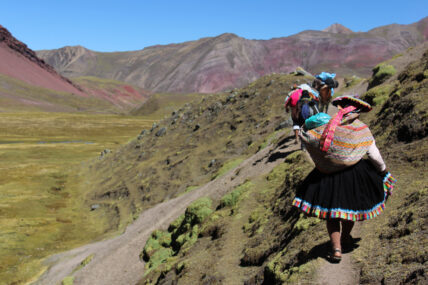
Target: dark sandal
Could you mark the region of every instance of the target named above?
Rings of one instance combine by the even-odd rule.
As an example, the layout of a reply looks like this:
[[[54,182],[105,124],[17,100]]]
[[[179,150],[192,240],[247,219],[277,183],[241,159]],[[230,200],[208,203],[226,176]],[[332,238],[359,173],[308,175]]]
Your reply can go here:
[[[342,257],[341,255],[339,256],[335,255],[337,252],[341,254],[342,254],[342,253],[341,249],[337,248],[335,249],[334,249],[332,253],[331,253],[329,257],[331,262],[335,263],[339,263],[340,262]]]

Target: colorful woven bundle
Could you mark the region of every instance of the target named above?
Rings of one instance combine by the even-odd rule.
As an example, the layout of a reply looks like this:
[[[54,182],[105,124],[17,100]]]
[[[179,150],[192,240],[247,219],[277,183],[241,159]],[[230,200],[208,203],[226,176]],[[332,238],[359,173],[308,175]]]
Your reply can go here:
[[[392,195],[392,191],[397,181],[391,174],[391,173],[388,172],[383,179],[383,184],[384,190],[389,196]]]
[[[357,119],[358,114],[352,113],[347,116],[341,123],[342,124],[336,126],[332,140],[326,152],[320,149],[320,144],[324,131],[328,125],[324,125],[314,129],[306,131],[302,131],[301,136],[302,139],[317,168],[324,173],[333,173],[344,169],[357,163],[367,152],[374,139],[367,125]]]
[[[325,128],[322,135],[320,142],[320,149],[325,152],[327,152],[330,147],[334,137],[336,128],[340,123],[344,115],[349,113],[355,110],[357,108],[354,106],[350,106],[346,108],[339,110],[339,112],[333,117]]]

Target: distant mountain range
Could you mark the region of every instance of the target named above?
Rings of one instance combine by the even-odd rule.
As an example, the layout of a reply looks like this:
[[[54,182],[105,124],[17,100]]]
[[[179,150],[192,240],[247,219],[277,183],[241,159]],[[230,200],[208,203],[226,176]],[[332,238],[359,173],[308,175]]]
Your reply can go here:
[[[118,80],[130,83],[155,92],[198,92],[209,93],[242,86],[266,74],[275,73],[287,73],[300,66],[313,73],[324,71],[335,72],[342,76],[355,75],[368,77],[374,65],[423,42],[428,40],[428,17],[409,25],[392,24],[373,29],[367,32],[355,32],[337,23],[322,31],[304,31],[295,35],[267,40],[249,40],[233,34],[223,34],[216,37],[204,38],[194,41],[175,44],[151,46],[138,51],[120,52],[98,52],[89,50],[81,46],[69,46],[54,50],[45,50],[37,51],[37,55],[65,77],[92,76]]]

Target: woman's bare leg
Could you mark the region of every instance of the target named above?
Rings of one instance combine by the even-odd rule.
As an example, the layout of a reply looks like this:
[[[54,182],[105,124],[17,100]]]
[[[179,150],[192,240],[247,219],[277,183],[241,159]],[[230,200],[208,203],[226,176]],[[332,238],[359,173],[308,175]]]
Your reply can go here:
[[[340,230],[340,220],[338,219],[328,219],[326,223],[327,227],[327,230],[329,234],[333,250],[337,249],[341,250],[340,235],[341,237]],[[336,251],[332,254],[334,254],[334,256],[341,256],[341,253]]]

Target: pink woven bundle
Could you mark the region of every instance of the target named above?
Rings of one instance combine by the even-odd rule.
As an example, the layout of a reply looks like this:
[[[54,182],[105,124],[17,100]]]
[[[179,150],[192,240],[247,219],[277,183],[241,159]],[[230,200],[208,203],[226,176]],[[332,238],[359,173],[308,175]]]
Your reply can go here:
[[[343,109],[339,110],[339,112],[333,117],[325,128],[321,138],[320,141],[320,148],[323,152],[327,152],[331,145],[334,137],[334,133],[336,129],[336,128],[340,123],[344,115],[349,113],[355,110],[357,108],[354,106],[350,106]]]

